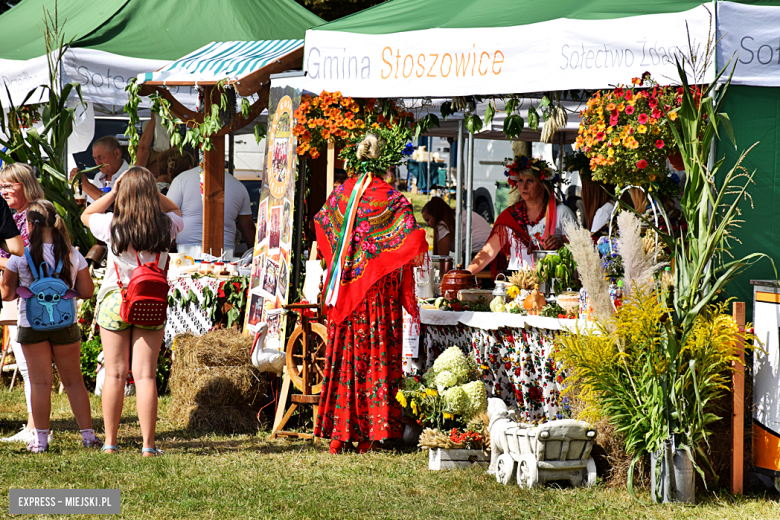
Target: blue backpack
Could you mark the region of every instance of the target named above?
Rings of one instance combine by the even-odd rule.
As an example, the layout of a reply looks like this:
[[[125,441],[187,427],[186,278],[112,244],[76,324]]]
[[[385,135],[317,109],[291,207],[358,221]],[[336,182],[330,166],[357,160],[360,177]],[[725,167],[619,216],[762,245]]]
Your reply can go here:
[[[54,277],[60,274],[62,267],[62,260],[58,262],[54,275],[44,276],[44,265],[48,274],[50,266],[44,261],[37,270],[27,248],[25,248],[25,257],[34,279],[29,288],[25,287],[17,287],[17,294],[26,300],[26,315],[32,329],[38,331],[53,331],[65,328],[75,323],[76,309],[75,298],[79,296],[78,292],[70,288],[64,281]]]

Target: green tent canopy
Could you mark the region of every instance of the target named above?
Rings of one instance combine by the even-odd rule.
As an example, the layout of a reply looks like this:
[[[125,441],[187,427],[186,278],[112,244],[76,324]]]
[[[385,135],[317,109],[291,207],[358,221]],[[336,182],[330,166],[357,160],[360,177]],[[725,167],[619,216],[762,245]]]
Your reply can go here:
[[[65,58],[64,80],[81,82],[85,99],[105,104],[123,105],[127,100],[124,87],[130,79],[140,73],[158,69],[164,65],[214,41],[237,40],[283,40],[302,39],[306,30],[325,22],[292,0],[222,0],[218,3],[199,0],[71,0],[58,3],[58,18],[67,40],[73,39]],[[46,81],[45,42],[39,28],[43,28],[44,8],[54,14],[55,0],[23,0],[19,4],[0,16],[0,71],[15,101],[19,101],[33,87]],[[0,99],[7,103],[3,89]]]

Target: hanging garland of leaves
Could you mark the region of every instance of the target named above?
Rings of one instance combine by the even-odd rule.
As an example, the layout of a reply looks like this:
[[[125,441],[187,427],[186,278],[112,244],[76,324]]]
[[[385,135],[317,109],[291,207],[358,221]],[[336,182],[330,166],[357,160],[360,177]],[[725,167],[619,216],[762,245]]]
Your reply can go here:
[[[238,97],[233,87],[226,84],[224,79],[216,83],[214,91],[219,93],[218,102],[212,103],[210,113],[204,113],[202,122],[192,120],[184,121],[174,114],[171,107],[171,102],[156,91],[148,96],[151,106],[151,111],[159,115],[162,124],[170,135],[171,145],[181,148],[190,147],[207,151],[213,148],[211,137],[236,119],[238,112],[236,108]],[[137,82],[137,78],[133,78],[126,87],[128,101],[122,110],[129,115],[128,127],[125,133],[129,139],[129,151],[131,162],[135,162],[137,147],[139,142],[138,125],[140,121],[138,111],[141,101],[140,91],[143,85]],[[267,130],[265,125],[259,123],[254,126],[255,139],[258,143],[265,137]],[[248,117],[251,109],[249,99],[242,97],[240,103],[240,112],[242,117]],[[183,136],[179,133],[178,128],[183,126],[186,130]]]

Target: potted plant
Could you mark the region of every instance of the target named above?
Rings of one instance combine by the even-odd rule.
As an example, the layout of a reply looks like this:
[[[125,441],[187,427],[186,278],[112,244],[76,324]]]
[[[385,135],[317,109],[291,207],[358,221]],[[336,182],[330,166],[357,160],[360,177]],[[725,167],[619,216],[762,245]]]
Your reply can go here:
[[[646,219],[643,223],[653,228],[669,252],[674,269],[672,285],[655,290],[652,274],[660,265],[642,248],[639,221],[627,211],[618,216],[619,229],[618,248],[623,259],[625,278],[633,287],[615,315],[603,304],[603,270],[586,231],[572,229],[567,233],[585,285],[596,309],[603,335],[561,335],[559,357],[569,369],[569,384],[581,387],[589,411],[608,417],[625,439],[627,452],[635,454],[629,472],[629,489],[632,493],[633,466],[645,452],[653,454],[652,476],[657,483],[653,495],[655,501],[692,500],[692,477],[675,481],[673,468],[687,464],[704,476],[701,466],[710,467],[705,449],[711,423],[720,419],[710,411],[711,404],[726,388],[727,376],[737,353],[735,343],[750,338],[739,329],[716,298],[736,276],[766,255],[757,252],[737,259],[724,254],[737,226],[740,202],[745,201],[753,175],[739,166],[745,154],[730,171],[722,171],[723,159],[709,166],[710,144],[720,125],[731,135],[728,117],[720,112],[729,83],[715,89],[724,67],[711,85],[701,92],[688,86],[684,68],[677,62],[682,89],[680,106],[669,113],[680,123],[669,126],[687,173],[681,201],[682,213],[688,225],[675,231],[662,230]]]

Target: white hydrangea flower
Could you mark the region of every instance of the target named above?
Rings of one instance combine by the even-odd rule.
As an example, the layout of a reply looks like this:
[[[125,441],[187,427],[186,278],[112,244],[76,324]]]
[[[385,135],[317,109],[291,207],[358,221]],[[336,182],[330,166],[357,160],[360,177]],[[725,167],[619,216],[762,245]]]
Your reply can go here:
[[[435,361],[433,367],[436,372],[449,371],[455,375],[459,380],[468,380],[469,370],[469,366],[466,357],[458,346],[452,346],[444,351]]]
[[[478,413],[487,409],[487,393],[484,384],[480,381],[473,381],[461,387],[468,397],[469,401],[468,411],[464,415],[469,418]]]
[[[435,383],[439,393],[443,393],[444,389],[452,387],[457,385],[459,381],[458,377],[449,370],[444,370],[437,373],[435,379]]]
[[[443,396],[447,412],[456,415],[462,415],[468,412],[470,404],[469,397],[461,385],[447,389],[444,393]]]

